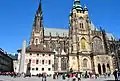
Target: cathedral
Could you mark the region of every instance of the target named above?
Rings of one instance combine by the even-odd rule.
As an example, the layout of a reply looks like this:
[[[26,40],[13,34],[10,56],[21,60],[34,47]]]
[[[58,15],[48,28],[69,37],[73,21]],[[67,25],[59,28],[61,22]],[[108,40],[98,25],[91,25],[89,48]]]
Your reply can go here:
[[[35,15],[32,32],[31,35],[29,45],[26,45],[26,41],[23,42],[23,48],[18,50],[18,59],[19,65],[18,72],[30,73],[33,75],[40,73],[44,73],[45,72],[49,74],[51,73],[58,72],[71,72],[69,71],[78,72],[83,72],[87,71],[90,72],[94,72],[98,74],[102,74],[107,72],[109,71],[113,72],[114,68],[113,67],[113,61],[111,54],[110,55],[109,43],[108,43],[110,39],[115,37],[112,34],[105,32],[105,30],[101,28],[97,29],[90,19],[89,20],[88,9],[86,6],[81,6],[80,0],[74,0],[72,8],[70,14],[68,14],[69,16],[69,29],[49,28],[45,28],[43,22],[43,17],[41,1]]]

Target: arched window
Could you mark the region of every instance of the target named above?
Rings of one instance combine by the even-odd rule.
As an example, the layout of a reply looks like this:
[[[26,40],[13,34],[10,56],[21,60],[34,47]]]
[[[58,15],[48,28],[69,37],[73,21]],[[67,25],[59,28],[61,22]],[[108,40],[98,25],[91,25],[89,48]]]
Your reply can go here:
[[[83,67],[85,67],[86,69],[88,61],[87,59],[83,59]]]
[[[56,49],[56,45],[54,41],[53,41],[51,45],[52,46],[52,50]]]
[[[100,38],[96,37],[93,39],[93,41],[92,48],[94,52],[102,52],[103,50],[102,40]]]
[[[37,46],[38,43],[38,39],[37,38],[35,42]]]
[[[86,49],[86,42],[85,38],[82,38],[81,41],[81,47],[82,49]]]
[[[80,29],[81,27],[81,22],[80,24]]]
[[[80,23],[80,28],[84,28],[83,25],[83,23]]]
[[[58,58],[55,58],[54,63],[54,70],[57,71],[58,69]]]
[[[82,29],[83,27],[83,22],[82,24]]]
[[[66,58],[62,58],[61,61],[61,70],[67,70],[67,59]]]

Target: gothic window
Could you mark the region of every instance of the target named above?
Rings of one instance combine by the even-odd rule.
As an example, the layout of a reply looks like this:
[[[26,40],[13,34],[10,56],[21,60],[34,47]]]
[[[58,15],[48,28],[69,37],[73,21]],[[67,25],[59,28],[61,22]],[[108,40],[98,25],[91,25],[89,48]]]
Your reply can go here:
[[[80,24],[80,29],[81,27],[81,22]]]
[[[85,38],[82,38],[81,41],[81,47],[82,49],[86,49],[86,42]]]
[[[56,45],[54,41],[51,43],[52,50],[56,49]]]
[[[47,46],[49,46],[48,41],[44,41],[44,44]]]
[[[94,52],[102,52],[103,50],[102,40],[100,38],[96,37],[93,39],[93,44],[92,45],[93,47],[92,48]]]
[[[73,46],[71,46],[71,51],[73,51]]]
[[[64,47],[64,42],[61,41],[60,44],[60,53]]]
[[[110,49],[111,53],[115,51],[115,45],[114,44],[110,44]]]
[[[38,43],[38,39],[37,38],[35,42],[37,46]]]
[[[83,67],[85,67],[86,69],[88,61],[87,59],[83,59]]]
[[[80,28],[84,28],[83,23],[80,23]]]
[[[81,27],[83,28],[83,23],[81,23]]]
[[[55,58],[54,65],[54,69],[55,71],[58,70],[58,58]]]
[[[62,58],[61,61],[61,70],[67,70],[67,59],[66,58]]]

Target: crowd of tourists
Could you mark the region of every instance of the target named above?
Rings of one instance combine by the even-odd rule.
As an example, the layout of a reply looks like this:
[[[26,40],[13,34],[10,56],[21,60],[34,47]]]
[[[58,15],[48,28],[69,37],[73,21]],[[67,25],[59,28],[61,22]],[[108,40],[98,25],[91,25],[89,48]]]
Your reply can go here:
[[[84,73],[79,73],[75,72],[69,73],[64,73],[62,74],[56,73],[53,75],[53,79],[57,79],[62,78],[63,80],[67,79],[67,81],[81,81],[81,78],[93,78],[97,79],[98,76],[93,74],[92,72],[87,72],[87,71]]]
[[[98,74],[94,74],[91,72],[87,72],[87,71],[84,73],[74,73],[76,72],[68,73],[55,73],[52,75],[48,75],[45,73],[35,75],[40,78],[42,78],[42,81],[47,81],[47,77],[53,77],[53,79],[61,79],[66,80],[67,78],[67,81],[81,81],[81,78],[92,78],[96,79],[100,76]],[[24,79],[26,77],[28,77],[28,75],[24,74],[25,73],[21,74],[13,72],[0,72],[0,75],[4,76],[8,76],[15,77],[13,78],[19,77],[23,75]],[[103,74],[105,78],[108,77],[110,77],[111,74],[113,74],[115,78],[116,81],[119,80],[120,80],[120,71],[118,69],[114,69],[116,70],[112,73],[105,73]],[[30,78],[32,76],[30,75],[29,75]]]
[[[17,74],[14,72],[0,72],[0,75],[4,76],[8,76],[15,77]]]

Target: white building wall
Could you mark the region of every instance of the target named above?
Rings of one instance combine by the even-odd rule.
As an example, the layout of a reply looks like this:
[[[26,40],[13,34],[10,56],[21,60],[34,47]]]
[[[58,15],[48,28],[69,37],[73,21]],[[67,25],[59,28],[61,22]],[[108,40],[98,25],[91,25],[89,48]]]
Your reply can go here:
[[[52,54],[51,53],[49,57],[49,54],[45,54],[45,53],[41,54],[38,53],[40,55],[36,55],[38,54],[36,53],[32,53],[32,55],[29,54],[31,53],[27,53],[25,56],[25,69],[26,67],[27,68],[27,64],[29,61],[30,58],[31,60],[31,70],[30,71],[32,75],[35,75],[41,73],[53,74],[54,72],[52,65],[54,64],[54,55]],[[49,60],[51,60],[51,64],[48,64]],[[36,60],[38,60],[38,64],[36,64]],[[44,64],[42,64],[42,60],[44,60]],[[44,68],[44,71],[42,71],[42,68]],[[50,68],[50,71],[48,71],[48,68]],[[46,55],[44,57],[43,54],[44,54]],[[35,69],[38,68],[38,70]],[[34,71],[33,69],[34,67]],[[26,69],[26,70],[27,70],[27,69]]]
[[[13,60],[13,64],[14,72],[18,73],[19,71],[19,69],[18,60]]]

